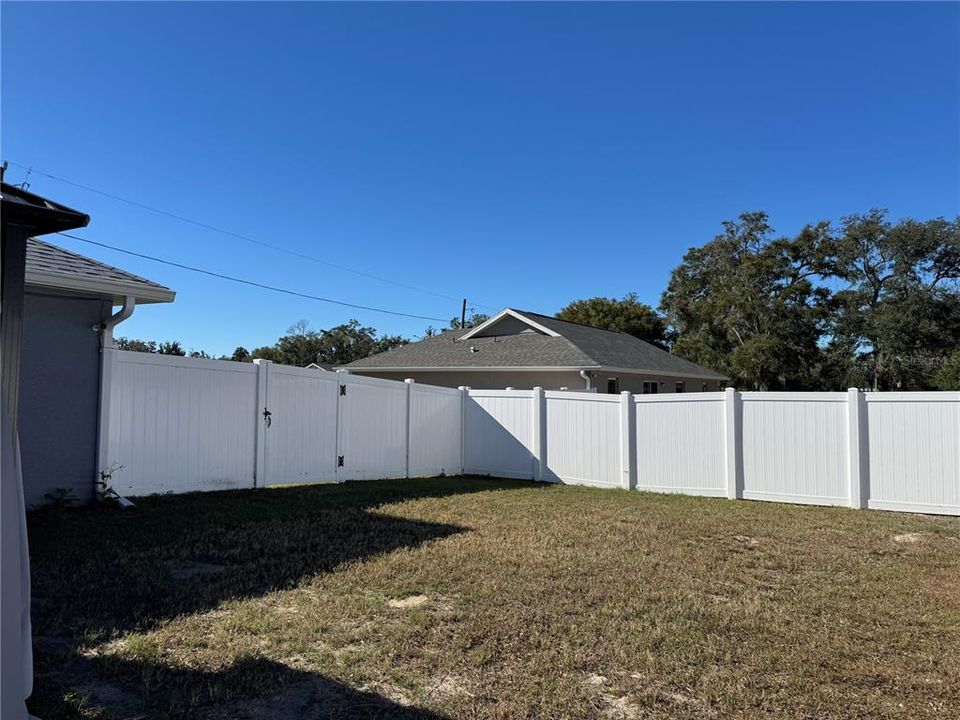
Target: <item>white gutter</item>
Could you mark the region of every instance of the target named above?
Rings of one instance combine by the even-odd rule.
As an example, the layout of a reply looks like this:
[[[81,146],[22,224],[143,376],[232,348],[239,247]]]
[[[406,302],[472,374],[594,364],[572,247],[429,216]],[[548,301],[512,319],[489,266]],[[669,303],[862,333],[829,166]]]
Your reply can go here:
[[[136,298],[132,295],[126,295],[121,309],[99,326],[95,326],[95,330],[102,331],[102,347],[107,348],[114,348],[113,335],[113,331],[114,327],[130,317],[134,312],[136,305]]]

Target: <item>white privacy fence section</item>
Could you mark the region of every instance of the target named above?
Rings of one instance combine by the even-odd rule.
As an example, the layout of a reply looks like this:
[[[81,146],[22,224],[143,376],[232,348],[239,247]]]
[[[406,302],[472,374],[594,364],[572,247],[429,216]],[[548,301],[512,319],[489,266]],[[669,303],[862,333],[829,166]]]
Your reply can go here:
[[[470,391],[465,410],[465,472],[585,485],[758,500],[950,514],[960,514],[960,393],[828,393],[724,392],[633,396],[625,392],[618,396],[537,390],[529,391]]]
[[[124,468],[113,472],[112,487],[122,494],[140,494],[249,487],[252,482],[256,452],[257,416],[257,369],[255,365],[114,350],[105,350],[103,392],[101,413],[100,470],[105,471],[119,464]]]
[[[109,480],[114,489],[125,495],[257,487],[284,484],[468,474],[672,493],[960,515],[960,393],[799,393],[737,392],[642,395],[530,390],[478,390],[443,388],[257,362],[251,364],[158,355],[104,349],[99,461],[101,470],[123,465]]]
[[[643,395],[633,398],[635,409],[635,441],[637,452],[636,488],[643,490],[723,497],[727,495],[726,475],[724,397],[722,393]]]
[[[868,436],[867,463],[869,467],[870,489],[868,504],[869,508],[918,512],[960,514],[960,402],[960,393],[930,392],[926,393],[872,393],[865,396]]]
[[[621,487],[624,483],[624,470],[629,471],[629,437],[627,446],[626,465],[624,465],[622,423],[625,410],[622,398],[617,395],[608,395],[547,391],[544,398],[546,438],[545,469],[539,479],[561,481],[566,483],[606,487]]]
[[[539,410],[540,402],[534,402],[534,391],[500,390],[469,390],[469,400],[464,407],[464,472],[469,473],[519,479],[535,479],[537,450],[535,444],[534,432],[535,411]],[[537,426],[541,424],[537,416]]]
[[[847,393],[792,393],[748,392],[742,394],[742,437],[743,481],[742,498],[828,505],[849,505],[849,490],[847,424]]]
[[[99,465],[102,470],[123,466],[111,474],[110,485],[123,495],[259,487],[277,484],[327,482],[462,473],[462,433],[465,393],[455,389],[434,387],[284,366],[261,360],[251,364],[104,349]]]

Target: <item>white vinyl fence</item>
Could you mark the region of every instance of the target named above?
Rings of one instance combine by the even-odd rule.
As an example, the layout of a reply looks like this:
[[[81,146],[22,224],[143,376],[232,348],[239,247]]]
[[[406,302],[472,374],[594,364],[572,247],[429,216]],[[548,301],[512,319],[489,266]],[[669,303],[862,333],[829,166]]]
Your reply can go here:
[[[397,382],[256,361],[252,364],[171,356],[106,349],[105,353],[99,462],[102,469],[123,465],[111,475],[112,485],[119,493],[132,496],[156,493],[260,487],[265,485],[461,474],[461,444],[464,395],[460,390]]]
[[[100,453],[100,468],[123,465],[112,477],[113,488],[125,495],[257,487],[278,484],[397,478],[465,473],[603,487],[759,500],[960,515],[960,393],[813,393],[722,392],[631,396],[558,391],[451,389],[277,365],[261,360],[252,364],[105,350]]]
[[[632,396],[629,392],[618,396],[536,390],[530,391],[470,391],[466,415],[464,472],[638,490],[771,501],[960,515],[960,392],[864,393],[854,391],[830,393],[723,392]]]

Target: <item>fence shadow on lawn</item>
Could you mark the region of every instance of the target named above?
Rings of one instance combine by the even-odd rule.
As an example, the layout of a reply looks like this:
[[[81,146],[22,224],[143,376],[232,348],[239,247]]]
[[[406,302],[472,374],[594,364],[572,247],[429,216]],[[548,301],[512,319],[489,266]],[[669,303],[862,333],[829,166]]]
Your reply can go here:
[[[132,511],[96,507],[34,513],[29,520],[34,590],[34,628],[38,668],[49,667],[51,673],[38,672],[38,697],[49,696],[48,680],[57,686],[68,680],[63,669],[83,667],[87,661],[74,652],[80,637],[88,646],[128,631],[144,630],[165,619],[210,610],[227,600],[251,598],[276,590],[290,588],[338,566],[469,531],[465,527],[377,513],[378,506],[423,498],[508,489],[525,483],[452,478],[291,487],[143,498]],[[187,671],[168,667],[111,667],[109,675],[125,679],[124,686],[145,700],[149,694],[142,678],[164,676],[162,703],[183,692],[189,697],[217,696],[213,688],[244,684],[257,690],[251,701],[262,704],[281,687],[303,686],[310,710],[294,711],[292,716],[313,715],[316,703],[331,703],[329,710],[316,710],[318,717],[339,716],[339,705],[356,708],[341,716],[384,717],[407,713],[406,717],[427,717],[370,693],[363,693],[317,675],[295,671],[265,659],[253,659],[215,673]],[[60,644],[60,658],[47,648]],[[280,716],[266,708],[262,717]],[[106,666],[124,661],[102,659]],[[47,709],[47,717],[61,716]]]

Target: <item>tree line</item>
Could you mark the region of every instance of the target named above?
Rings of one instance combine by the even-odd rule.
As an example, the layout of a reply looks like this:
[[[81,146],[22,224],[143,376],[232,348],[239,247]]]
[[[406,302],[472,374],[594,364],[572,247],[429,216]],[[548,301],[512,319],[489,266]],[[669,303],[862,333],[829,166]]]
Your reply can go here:
[[[600,297],[573,301],[556,314],[558,318],[628,333],[687,359],[729,375],[733,386],[753,390],[834,390],[852,387],[879,390],[960,389],[960,219],[902,220],[893,223],[883,209],[844,217],[837,226],[826,220],[804,226],[794,237],[776,234],[765,212],[749,212],[722,224],[722,231],[706,244],[690,249],[672,272],[657,309],[640,302],[634,293],[620,299]],[[401,336],[381,335],[355,320],[328,330],[312,331],[304,320],[296,324],[272,346],[237,350],[228,359],[243,361],[261,357],[285,364],[342,364],[410,342]],[[157,343],[120,338],[118,345],[126,349],[187,354],[177,342]],[[473,315],[467,325],[483,322],[485,315]],[[460,326],[458,317],[443,331]],[[423,334],[429,336],[441,331],[431,327]],[[190,355],[209,357],[199,350]]]

